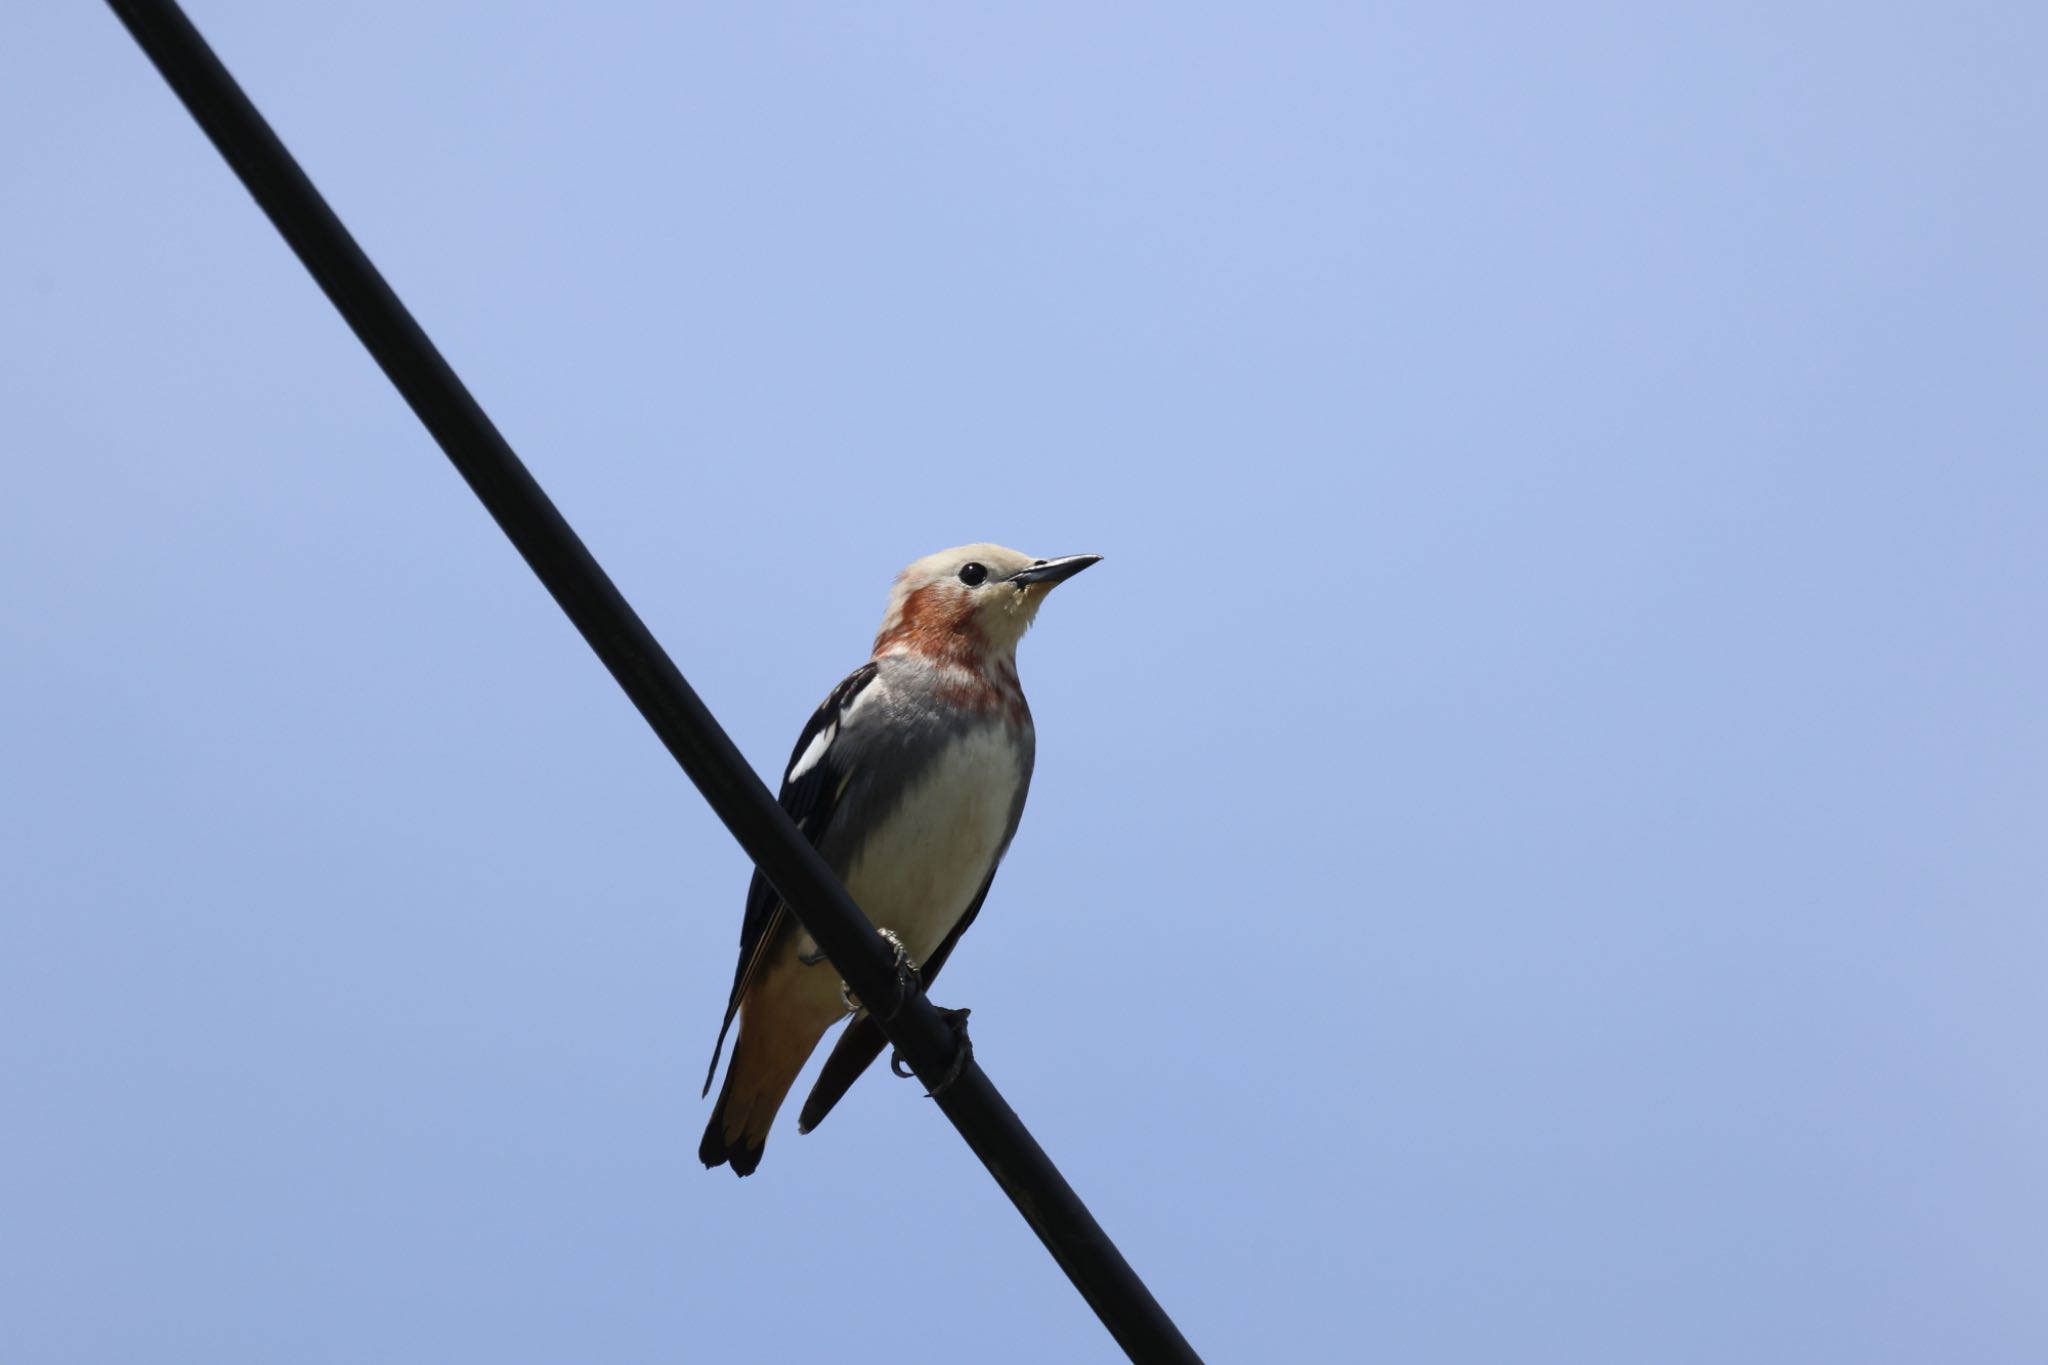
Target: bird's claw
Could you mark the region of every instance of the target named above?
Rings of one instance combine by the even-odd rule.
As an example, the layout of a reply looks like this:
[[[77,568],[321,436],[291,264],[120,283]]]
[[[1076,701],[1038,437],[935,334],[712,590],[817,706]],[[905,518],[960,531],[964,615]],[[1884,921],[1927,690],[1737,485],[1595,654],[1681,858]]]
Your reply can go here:
[[[968,1008],[949,1009],[941,1007],[937,1012],[954,1033],[957,1046],[945,1073],[935,1085],[925,1093],[927,1098],[935,1098],[951,1087],[959,1078],[972,1056],[972,1047],[966,1022],[971,1012]],[[895,1075],[904,1078],[913,1078],[915,1073],[906,1064],[899,1049],[891,1051],[890,1068]]]
[[[896,976],[896,995],[884,1020],[893,1020],[911,995],[920,990],[919,967],[909,956],[902,942],[894,933],[884,929],[879,931],[894,949],[894,965]]]
[[[895,996],[886,1013],[879,1016],[885,1021],[894,1019],[908,999],[920,986],[919,967],[910,957],[900,938],[888,928],[878,928],[877,932],[893,949],[896,978]],[[863,1007],[857,996],[842,982],[842,1000],[851,1012]]]

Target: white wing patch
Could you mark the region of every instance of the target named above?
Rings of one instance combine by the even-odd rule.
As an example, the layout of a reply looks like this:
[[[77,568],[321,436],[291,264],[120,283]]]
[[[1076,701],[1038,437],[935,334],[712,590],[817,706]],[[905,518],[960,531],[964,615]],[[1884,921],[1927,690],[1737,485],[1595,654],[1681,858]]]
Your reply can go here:
[[[785,783],[794,783],[804,773],[811,769],[824,757],[837,733],[838,727],[836,722],[823,727],[792,765],[785,779]]]
[[[881,679],[874,679],[862,688],[854,698],[851,705],[844,710],[837,723],[842,727],[850,725],[861,710],[870,700],[882,690]]]

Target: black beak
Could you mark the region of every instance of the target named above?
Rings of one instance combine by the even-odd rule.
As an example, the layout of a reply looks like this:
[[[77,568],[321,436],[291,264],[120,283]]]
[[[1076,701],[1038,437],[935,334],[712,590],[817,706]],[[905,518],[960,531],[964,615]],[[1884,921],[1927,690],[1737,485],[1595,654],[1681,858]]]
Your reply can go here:
[[[1033,585],[1053,585],[1071,577],[1102,559],[1100,555],[1082,554],[1036,561],[1030,566],[1012,575],[1007,581],[1021,588]]]

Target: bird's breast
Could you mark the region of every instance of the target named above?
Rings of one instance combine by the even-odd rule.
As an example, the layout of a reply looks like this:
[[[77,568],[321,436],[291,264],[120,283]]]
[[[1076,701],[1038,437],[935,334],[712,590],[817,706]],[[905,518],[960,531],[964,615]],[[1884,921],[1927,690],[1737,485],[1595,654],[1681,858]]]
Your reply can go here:
[[[913,959],[922,963],[940,944],[966,910],[1003,849],[1019,805],[1026,776],[1025,759],[1013,727],[999,723],[980,726],[948,740],[862,841],[845,874],[848,891],[873,922],[896,933]]]

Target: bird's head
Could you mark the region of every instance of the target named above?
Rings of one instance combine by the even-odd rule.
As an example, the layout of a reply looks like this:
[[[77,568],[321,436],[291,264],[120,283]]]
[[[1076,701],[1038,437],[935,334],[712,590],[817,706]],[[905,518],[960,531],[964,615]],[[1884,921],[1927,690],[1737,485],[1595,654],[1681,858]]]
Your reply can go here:
[[[1007,657],[1033,620],[1040,604],[1054,586],[1100,560],[1098,555],[1076,555],[1041,560],[994,544],[980,543],[944,550],[913,562],[898,575],[875,646],[875,654],[917,653],[942,661],[971,665],[986,659]]]

